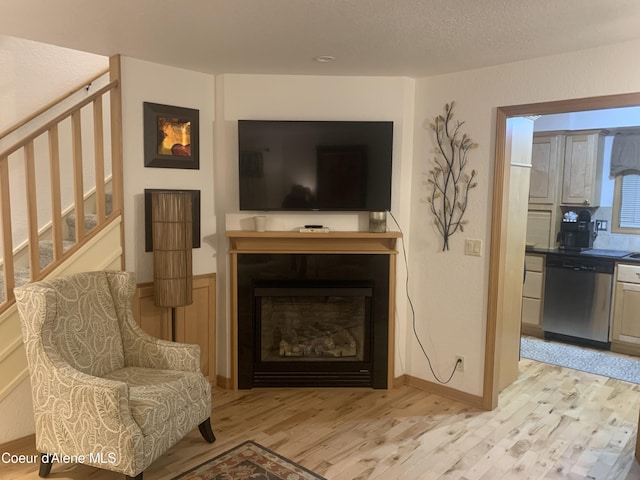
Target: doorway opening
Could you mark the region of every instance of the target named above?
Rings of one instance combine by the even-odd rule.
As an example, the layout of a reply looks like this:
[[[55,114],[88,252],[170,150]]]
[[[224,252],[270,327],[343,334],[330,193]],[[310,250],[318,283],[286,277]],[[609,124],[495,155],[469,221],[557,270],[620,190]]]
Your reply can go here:
[[[498,108],[496,118],[496,160],[494,168],[494,185],[492,215],[492,238],[490,255],[489,293],[487,326],[483,406],[489,409],[496,408],[499,392],[499,374],[500,364],[503,360],[498,325],[505,320],[505,299],[508,298],[510,286],[505,280],[507,272],[515,266],[508,263],[505,247],[509,233],[506,213],[509,208],[510,178],[509,173],[509,159],[506,152],[507,144],[507,122],[509,118],[591,111],[604,109],[640,106],[640,93],[633,93],[589,98],[502,107]],[[522,244],[523,251],[527,245]]]

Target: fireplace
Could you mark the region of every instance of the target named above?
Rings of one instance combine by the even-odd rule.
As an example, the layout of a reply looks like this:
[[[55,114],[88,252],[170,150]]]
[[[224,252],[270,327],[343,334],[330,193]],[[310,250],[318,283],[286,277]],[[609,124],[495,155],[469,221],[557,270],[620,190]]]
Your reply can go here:
[[[369,356],[371,311],[370,306],[372,291],[371,285],[361,285],[357,282],[341,285],[312,282],[297,282],[292,285],[288,282],[266,282],[257,284],[254,291],[256,309],[255,322],[257,361],[265,363],[288,362],[349,361],[364,362]]]
[[[385,255],[362,254],[237,254],[238,315],[238,388],[302,386],[387,388],[388,366],[389,294],[389,258]]]

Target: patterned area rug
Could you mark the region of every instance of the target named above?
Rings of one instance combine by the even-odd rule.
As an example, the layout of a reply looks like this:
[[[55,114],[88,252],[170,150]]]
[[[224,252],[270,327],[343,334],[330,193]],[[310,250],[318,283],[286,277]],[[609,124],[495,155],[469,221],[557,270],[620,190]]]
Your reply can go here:
[[[189,471],[173,479],[176,480],[297,480],[326,480],[325,478],[252,441],[247,441]]]
[[[640,384],[640,359],[618,357],[607,352],[576,347],[542,340],[527,338],[521,338],[521,357],[536,360],[542,362],[574,369],[625,381]]]

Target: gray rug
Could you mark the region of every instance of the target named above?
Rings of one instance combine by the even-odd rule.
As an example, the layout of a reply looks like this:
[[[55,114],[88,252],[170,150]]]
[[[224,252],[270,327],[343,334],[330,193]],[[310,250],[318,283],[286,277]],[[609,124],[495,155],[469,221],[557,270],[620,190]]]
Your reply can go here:
[[[615,356],[607,352],[586,349],[530,338],[521,338],[521,357],[551,364],[570,368],[625,381],[640,384],[640,359],[637,360]]]

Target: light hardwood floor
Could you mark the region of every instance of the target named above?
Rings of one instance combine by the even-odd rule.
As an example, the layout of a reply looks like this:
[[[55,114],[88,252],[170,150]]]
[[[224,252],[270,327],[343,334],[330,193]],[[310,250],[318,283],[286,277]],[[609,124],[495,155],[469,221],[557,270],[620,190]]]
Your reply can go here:
[[[259,389],[247,391],[215,390],[213,420],[217,443],[208,446],[195,430],[145,471],[145,480],[168,479],[246,440],[251,439],[333,480],[378,479],[506,480],[511,479],[557,479],[640,480],[640,468],[633,458],[640,400],[640,386],[529,360],[522,360],[519,379],[501,394],[499,407],[491,412],[481,411],[411,387],[403,387],[388,391],[361,389]],[[116,474],[82,466],[66,467],[54,464],[51,478],[108,480],[123,478]],[[37,465],[0,465],[0,479],[37,479]],[[31,444],[15,448],[11,453],[35,453]]]

